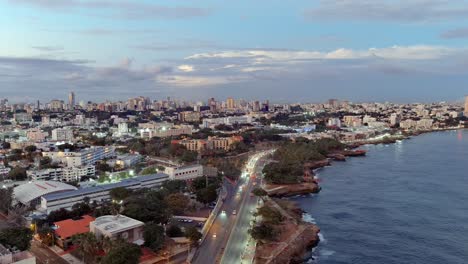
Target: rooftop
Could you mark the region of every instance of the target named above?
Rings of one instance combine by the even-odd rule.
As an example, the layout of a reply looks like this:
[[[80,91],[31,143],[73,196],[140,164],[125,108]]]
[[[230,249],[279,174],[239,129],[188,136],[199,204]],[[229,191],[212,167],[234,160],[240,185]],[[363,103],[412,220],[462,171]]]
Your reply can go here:
[[[85,196],[88,194],[96,193],[97,192],[108,191],[115,188],[120,187],[127,187],[136,186],[142,183],[153,180],[164,179],[170,177],[166,174],[162,173],[153,174],[144,176],[138,176],[131,178],[120,181],[122,182],[108,184],[100,185],[93,187],[86,188],[60,193],[56,193],[45,195],[43,197],[49,201],[57,200],[69,197],[76,196],[80,195]]]
[[[106,216],[102,216],[97,218],[92,224],[93,225],[97,228],[106,232],[113,233],[130,229],[142,226],[144,225],[144,223],[140,221],[131,218],[124,215],[108,215]]]
[[[33,200],[45,195],[69,191],[77,190],[77,188],[71,185],[62,182],[54,181],[33,181],[21,185],[15,188],[14,189],[14,196],[16,200],[24,204],[31,202]]]
[[[56,235],[64,239],[71,237],[74,235],[89,232],[89,226],[90,222],[94,221],[96,219],[93,217],[88,215],[84,215],[79,219],[73,220],[75,219],[69,219],[53,223],[57,228],[55,231]]]

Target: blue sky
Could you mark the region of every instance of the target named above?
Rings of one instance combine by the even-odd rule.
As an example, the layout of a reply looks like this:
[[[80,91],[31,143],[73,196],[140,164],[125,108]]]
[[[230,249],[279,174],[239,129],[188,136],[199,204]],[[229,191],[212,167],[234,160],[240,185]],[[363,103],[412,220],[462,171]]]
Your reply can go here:
[[[143,95],[156,99],[168,96],[197,100],[213,96],[222,99],[228,96],[249,99],[269,98],[273,101],[291,102],[300,101],[319,102],[331,97],[360,101],[395,101],[399,102],[456,100],[468,93],[468,2],[463,0],[328,0],[318,1],[240,0],[232,1],[186,0],[0,0],[0,95],[15,101],[30,101],[37,99],[65,98],[67,93],[73,89],[80,100],[114,100]]]

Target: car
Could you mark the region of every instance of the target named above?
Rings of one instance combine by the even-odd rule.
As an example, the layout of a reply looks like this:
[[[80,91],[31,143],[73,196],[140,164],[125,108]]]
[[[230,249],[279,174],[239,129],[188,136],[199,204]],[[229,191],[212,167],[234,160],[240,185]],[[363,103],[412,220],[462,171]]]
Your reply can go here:
[[[235,215],[237,214],[237,211],[235,210],[233,210],[232,214]]]
[[[222,210],[221,214],[224,214],[222,215],[226,214],[226,211],[225,210]]]
[[[213,235],[213,238],[216,238],[217,236],[217,234],[215,232]]]

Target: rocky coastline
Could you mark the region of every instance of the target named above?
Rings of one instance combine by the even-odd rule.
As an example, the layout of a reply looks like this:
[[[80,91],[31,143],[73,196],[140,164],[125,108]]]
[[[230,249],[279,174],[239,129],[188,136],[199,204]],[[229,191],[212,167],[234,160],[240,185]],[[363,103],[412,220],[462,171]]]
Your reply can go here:
[[[301,221],[293,221],[292,218],[283,223],[283,234],[282,238],[274,243],[258,243],[255,255],[255,263],[303,263],[312,248],[318,245],[320,240],[318,235],[320,231],[319,226]],[[357,142],[351,144],[347,144],[347,149],[328,154],[326,159],[305,164],[304,165],[305,170],[304,181],[296,184],[284,184],[280,185],[268,184],[264,186],[269,197],[276,198],[289,197],[320,192],[321,188],[315,176],[315,170],[332,165],[331,161],[345,162],[348,157],[361,157],[366,155],[366,151],[357,149],[364,145],[393,144],[406,139],[426,133],[442,131],[440,130],[432,130],[430,131],[419,131],[402,134],[404,135],[388,138],[383,138],[378,140]],[[287,246],[280,248],[274,245],[289,243],[295,246]],[[295,208],[296,213],[303,210],[299,208]],[[272,252],[281,251],[277,252],[273,259]]]

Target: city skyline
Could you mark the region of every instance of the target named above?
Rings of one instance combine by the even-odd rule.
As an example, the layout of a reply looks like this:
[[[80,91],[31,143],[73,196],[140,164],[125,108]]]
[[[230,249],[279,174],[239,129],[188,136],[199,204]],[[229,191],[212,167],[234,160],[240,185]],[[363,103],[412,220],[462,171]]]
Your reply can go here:
[[[50,94],[67,94],[70,90],[80,95],[80,100],[120,100],[139,95],[155,98],[175,97],[190,100],[200,100],[211,97],[220,98],[232,97],[249,99],[266,98],[281,102],[309,101],[316,102],[337,97],[357,101],[427,102],[444,100],[448,101],[463,100],[459,95],[468,93],[466,67],[468,52],[466,46],[468,5],[466,1],[452,1],[432,0],[399,2],[395,1],[295,1],[289,4],[282,1],[269,1],[266,8],[264,2],[239,1],[221,4],[214,1],[193,0],[168,3],[160,1],[131,1],[75,0],[71,1],[35,0],[5,1],[0,1],[1,19],[0,24],[5,40],[0,43],[0,93],[12,101],[27,101],[51,99]]]

